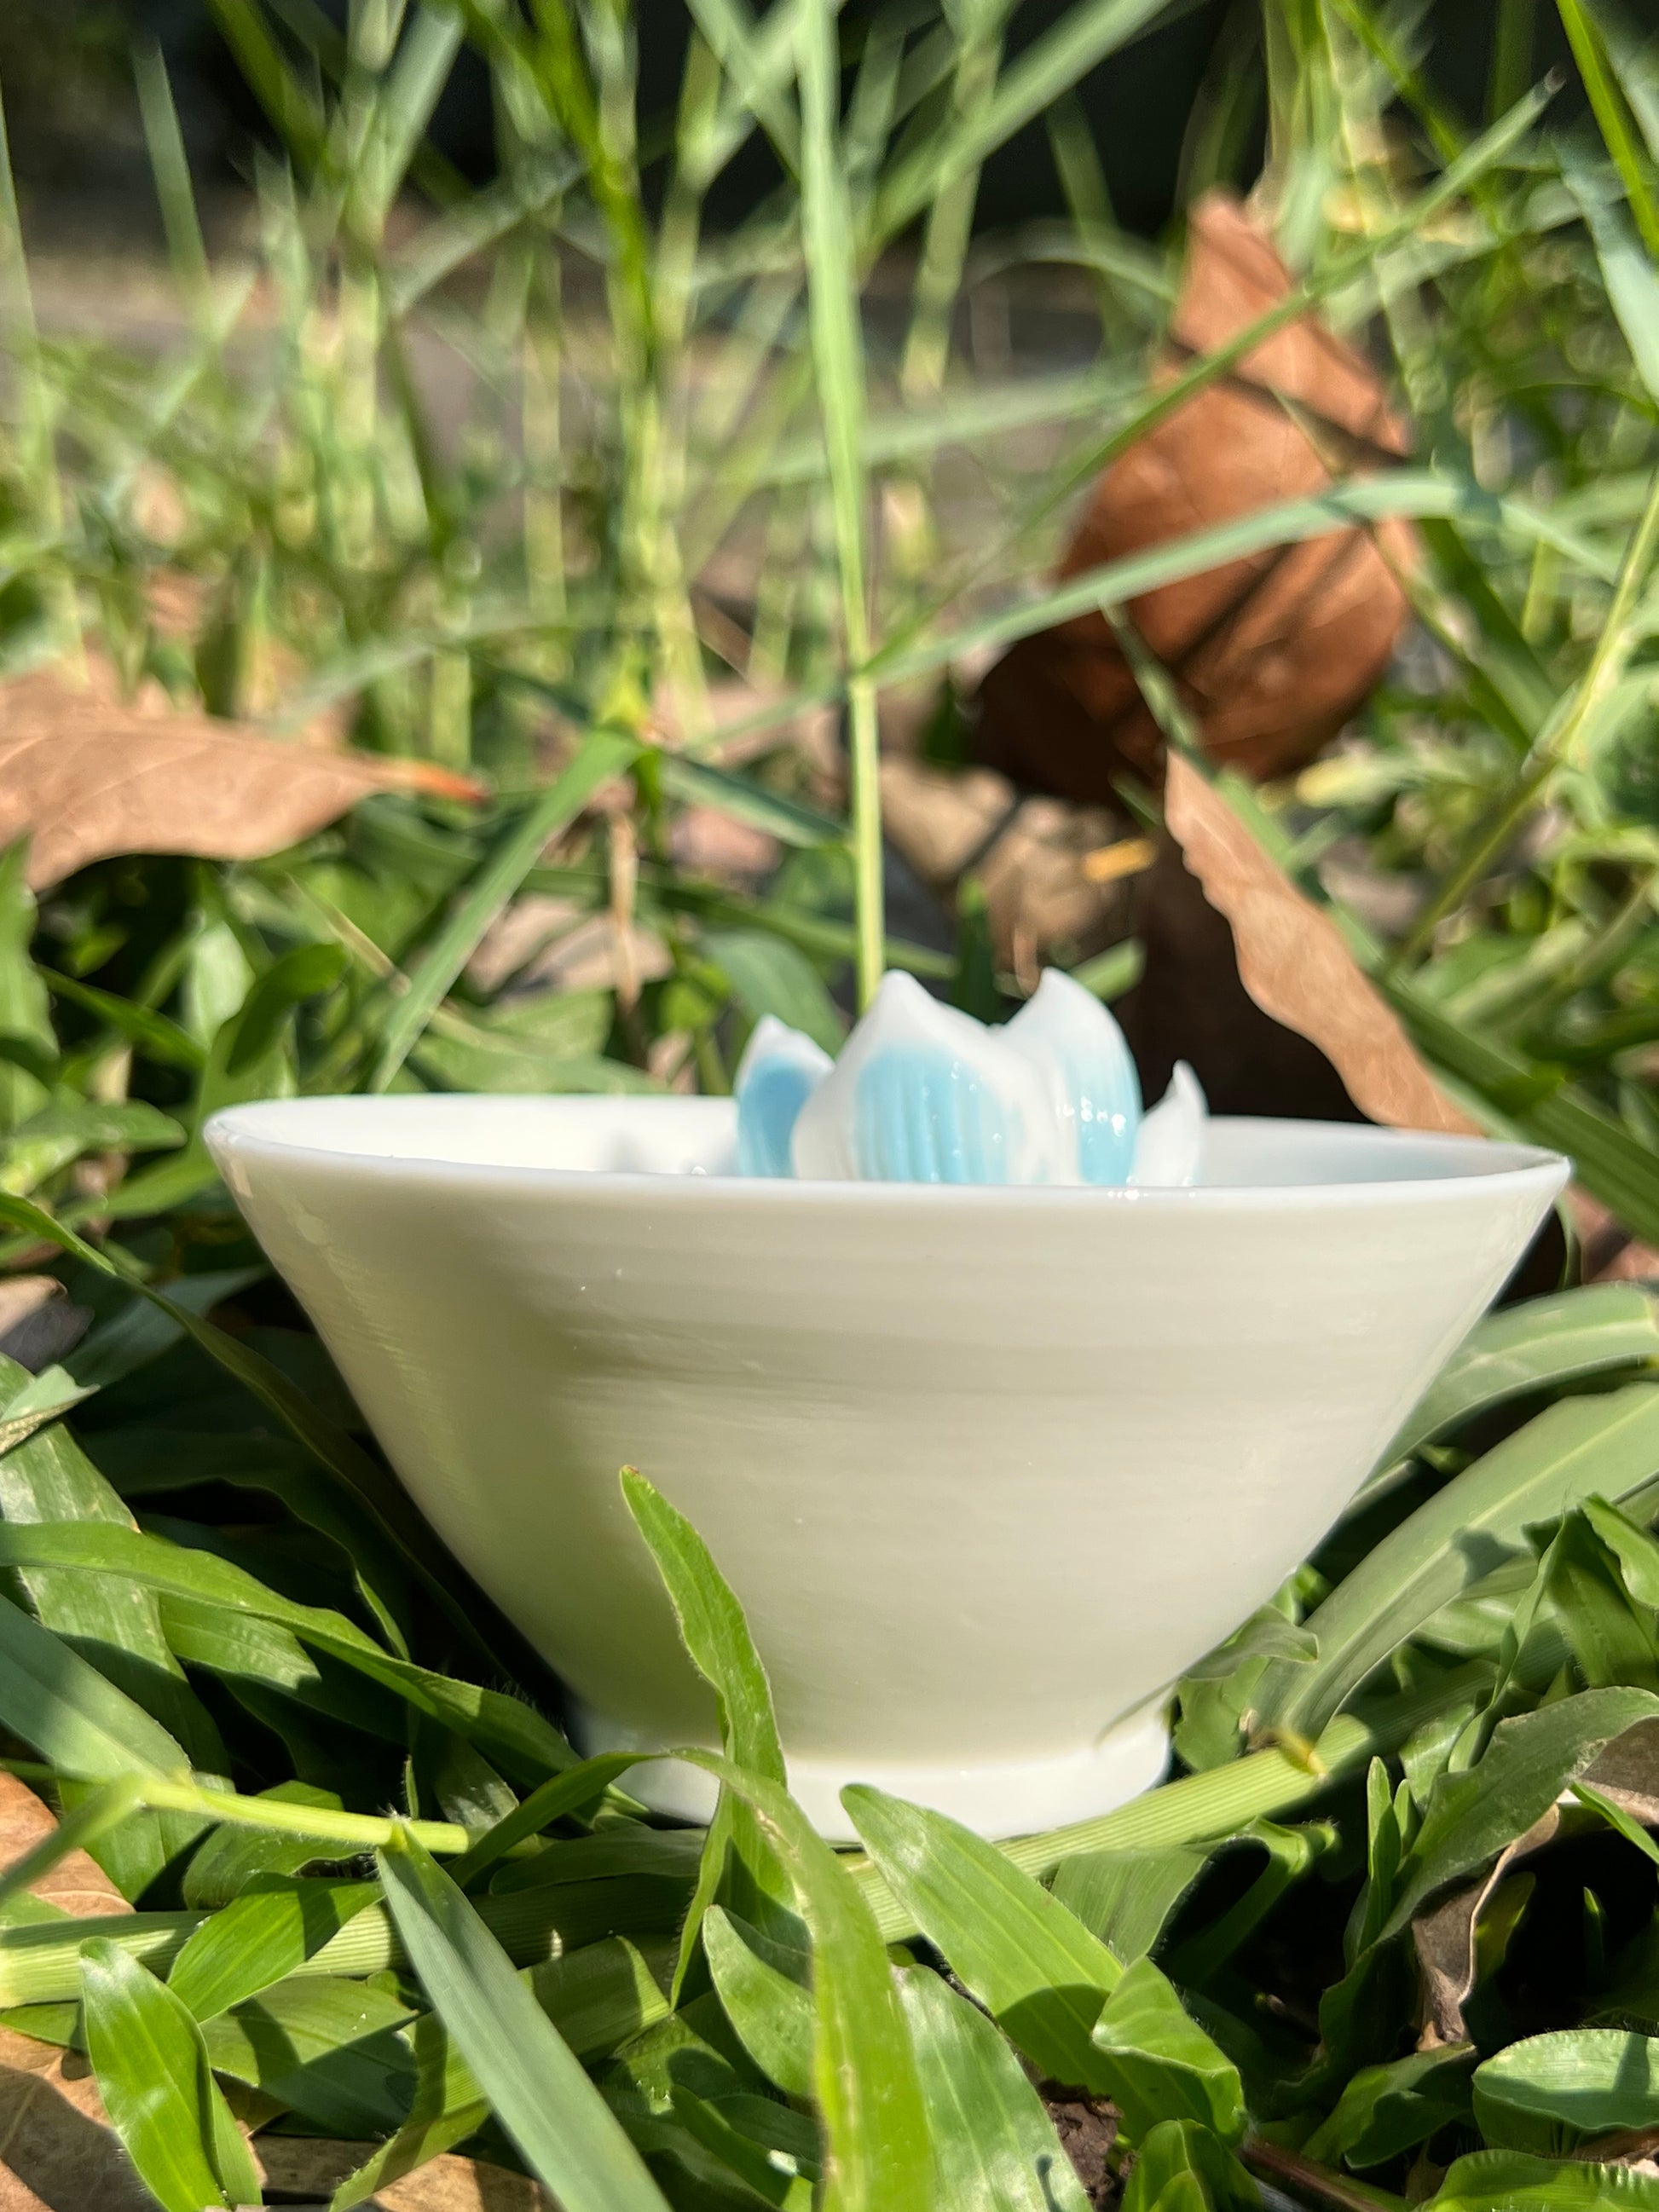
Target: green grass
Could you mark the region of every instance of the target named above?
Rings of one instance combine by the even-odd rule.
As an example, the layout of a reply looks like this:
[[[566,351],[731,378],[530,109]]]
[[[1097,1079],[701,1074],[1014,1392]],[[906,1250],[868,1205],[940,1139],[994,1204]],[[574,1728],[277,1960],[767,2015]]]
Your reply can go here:
[[[298,849],[243,863],[115,857],[32,899],[20,848],[0,866],[0,1212],[13,1267],[57,1269],[94,1325],[46,1373],[0,1372],[0,1723],[25,1774],[139,1910],[73,1932],[0,1887],[0,2000],[13,2025],[88,2047],[115,2121],[167,2212],[246,2195],[224,2094],[258,2089],[267,2124],[364,2144],[340,2205],[456,2145],[539,2172],[567,2206],[1077,2209],[1082,2202],[1031,2076],[1058,2075],[1123,2115],[1130,2212],[1255,2204],[1258,2177],[1306,2207],[1659,2203],[1652,2180],[1603,2167],[1659,2126],[1652,1846],[1595,1761],[1659,1710],[1659,1324],[1639,1290],[1573,1291],[1485,1326],[1315,1561],[1179,1693],[1176,1778],[1116,1814],[994,1850],[918,1809],[861,1793],[862,1854],[830,1853],[780,1791],[769,1692],[716,1565],[643,1484],[629,1493],[728,1720],[720,1822],[688,1850],[563,1742],[554,1684],[422,1535],[213,1177],[198,1130],[217,1104],[284,1090],[724,1088],[751,1022],[771,1012],[830,1041],[886,961],[981,991],[945,955],[884,941],[875,747],[882,694],[1055,620],[1347,519],[1418,519],[1413,644],[1340,751],[1240,805],[1345,929],[1438,1073],[1489,1126],[1558,1144],[1629,1228],[1659,1240],[1659,790],[1653,746],[1659,454],[1659,68],[1606,5],[1561,7],[1591,108],[1577,126],[1532,78],[1527,0],[1505,4],[1480,117],[1434,95],[1413,9],[1316,0],[1237,18],[1184,149],[1185,193],[1225,180],[1265,110],[1271,160],[1258,199],[1308,305],[1371,347],[1417,430],[1409,465],[1036,591],[1090,477],[1228,363],[1152,376],[1178,260],[1115,229],[1069,90],[1163,16],[1154,0],[1084,0],[1008,58],[1009,10],[985,2],[851,28],[815,0],[701,0],[676,112],[636,114],[630,24],[616,7],[362,4],[342,38],[299,6],[218,0],[220,23],[269,119],[251,253],[207,252],[160,63],[135,72],[179,295],[177,336],[143,357],[35,316],[10,188],[0,194],[0,293],[9,353],[0,477],[0,670],[111,665],[123,684],[289,736],[325,713],[353,745],[471,778],[476,800],[381,793]],[[1060,261],[1098,325],[1097,359],[1060,375],[983,374],[961,304]],[[477,957],[528,895],[557,930],[632,921],[653,952],[538,997]],[[974,240],[979,166],[1035,117],[1047,118],[1072,219],[1024,237]],[[435,99],[465,40],[491,73],[502,173],[469,191],[426,140]],[[763,890],[677,860],[694,807],[767,835],[784,858]],[[786,180],[733,230],[705,227],[709,189],[757,131]],[[1486,1890],[1487,1871],[1560,1799],[1557,1838]],[[826,704],[845,718],[844,772],[800,733]]]

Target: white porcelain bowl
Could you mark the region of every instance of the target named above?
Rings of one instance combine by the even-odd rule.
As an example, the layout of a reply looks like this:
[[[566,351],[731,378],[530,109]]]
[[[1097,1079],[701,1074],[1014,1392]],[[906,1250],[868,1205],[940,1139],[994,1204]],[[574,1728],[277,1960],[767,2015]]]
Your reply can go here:
[[[1161,1693],[1276,1588],[1332,1524],[1412,1403],[1504,1279],[1567,1176],[1565,1161],[1520,1146],[1337,1125],[1223,1119],[1211,1124],[1199,1188],[994,1188],[749,1181],[730,1175],[734,1113],[726,1100],[402,1097],[273,1101],[219,1115],[207,1140],[258,1237],[312,1316],[408,1490],[459,1558],[567,1680],[586,1749],[712,1741],[713,1704],[682,1655],[669,1607],[619,1494],[618,1468],[639,1466],[698,1528],[744,1606],[772,1680],[793,1789],[826,1834],[849,1837],[838,1790],[861,1778],[1005,1836],[1104,1811],[1156,1779],[1168,1754]],[[698,1814],[700,1777],[665,1763],[641,1770],[639,1793],[665,1810]]]

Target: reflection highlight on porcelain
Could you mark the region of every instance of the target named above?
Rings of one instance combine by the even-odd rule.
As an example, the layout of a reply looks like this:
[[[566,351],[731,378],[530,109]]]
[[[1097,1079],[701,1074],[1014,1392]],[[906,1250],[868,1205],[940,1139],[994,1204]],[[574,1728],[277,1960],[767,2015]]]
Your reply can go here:
[[[834,1061],[811,1039],[769,1016],[757,1025],[737,1073],[738,1167],[745,1176],[947,1184],[1184,1186],[1196,1179],[1206,1115],[1204,1095],[1190,1068],[1179,1063],[1164,1100],[1144,1114],[1137,1072],[1119,1025],[1105,1006],[1062,971],[1047,969],[1030,1001],[1006,1024],[994,1028],[932,998],[911,975],[891,971]]]

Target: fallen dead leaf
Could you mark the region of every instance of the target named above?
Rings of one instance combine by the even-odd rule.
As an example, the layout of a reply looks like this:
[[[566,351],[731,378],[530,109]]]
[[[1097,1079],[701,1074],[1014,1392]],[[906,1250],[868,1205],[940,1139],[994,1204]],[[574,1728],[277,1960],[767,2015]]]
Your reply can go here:
[[[496,2166],[446,2153],[380,2191],[365,2205],[368,2212],[556,2212],[552,2198],[533,2180]],[[365,2161],[374,2146],[327,2140],[275,2136],[255,2140],[266,2189],[326,2199],[344,2179]]]
[[[1172,672],[1213,756],[1258,776],[1283,774],[1310,761],[1367,696],[1386,665],[1407,610],[1397,573],[1413,563],[1416,541],[1408,524],[1389,521],[1254,555],[1134,599],[1129,612],[1149,648]],[[1311,314],[1289,325],[1157,426],[1103,474],[1059,570],[1062,578],[1285,501],[1322,491],[1336,476],[1395,464],[1409,447],[1367,362]],[[1164,744],[1104,616],[1095,611],[1016,643],[981,685],[977,757],[1027,785],[1076,799],[1109,801],[1116,774],[1155,777]],[[1292,281],[1266,234],[1232,197],[1212,192],[1194,210],[1165,377],[1228,343],[1285,297]]]
[[[86,1852],[76,1850],[68,1854],[43,1878],[31,1886],[32,1893],[76,1917],[97,1917],[131,1910],[115,1885]],[[56,1828],[56,1818],[48,1807],[15,1776],[0,1769],[0,1871],[8,1869]]]
[[[83,1336],[93,1318],[89,1309],[70,1303],[60,1281],[47,1275],[20,1274],[0,1279],[0,1353],[34,1373],[64,1356]]]
[[[106,2124],[94,2081],[82,2057],[0,2028],[0,2212],[82,2212],[82,2208],[96,2208],[96,2212],[155,2212],[155,2201],[135,2172],[118,2140]]]
[[[1419,2049],[1434,2049],[1463,2043],[1468,2038],[1462,2008],[1473,1990],[1476,1977],[1476,1937],[1480,1919],[1499,1887],[1519,1863],[1553,1841],[1561,1822],[1559,1808],[1553,1805],[1534,1826],[1506,1849],[1481,1879],[1458,1890],[1413,1922],[1412,1934],[1419,1966],[1425,2014]]]
[[[1582,1778],[1643,1826],[1659,1826],[1659,1722],[1642,1722],[1606,1746]]]
[[[405,789],[466,799],[481,796],[477,784],[429,762],[319,749],[268,738],[246,726],[175,708],[155,685],[135,701],[124,700],[108,665],[94,660],[85,686],[55,667],[32,671],[0,688],[0,847],[30,837],[29,882],[40,890],[94,860],[125,854],[165,854],[223,860],[263,858],[317,832],[372,793]]]
[[[1478,1134],[1475,1126],[1437,1085],[1394,1014],[1360,969],[1332,920],[1300,892],[1198,769],[1173,752],[1168,761],[1164,819],[1211,906],[1224,916],[1231,929],[1240,978],[1249,997],[1262,1012],[1314,1044],[1335,1069],[1357,1108],[1374,1121],[1403,1128]]]

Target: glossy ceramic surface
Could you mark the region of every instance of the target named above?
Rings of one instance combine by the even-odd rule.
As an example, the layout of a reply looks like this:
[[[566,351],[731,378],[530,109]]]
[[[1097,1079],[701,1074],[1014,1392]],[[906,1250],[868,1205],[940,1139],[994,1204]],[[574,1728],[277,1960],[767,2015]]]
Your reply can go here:
[[[569,1683],[589,1747],[712,1741],[712,1703],[681,1654],[669,1607],[619,1495],[617,1468],[638,1465],[697,1526],[744,1605],[771,1678],[793,1786],[826,1833],[850,1835],[836,1793],[856,1778],[939,1806],[993,1836],[1089,1816],[1156,1779],[1166,1752],[1158,1702],[1170,1682],[1273,1592],[1333,1522],[1411,1403],[1501,1285],[1566,1177],[1566,1163],[1527,1148],[1337,1125],[1216,1121],[1195,1189],[940,1188],[738,1179],[729,1101],[428,1097],[274,1101],[219,1115],[208,1141],[258,1238],[312,1316],[405,1485],[447,1542]],[[668,1810],[700,1809],[690,1769],[642,1769],[641,1792]]]

